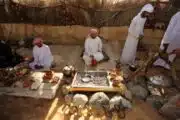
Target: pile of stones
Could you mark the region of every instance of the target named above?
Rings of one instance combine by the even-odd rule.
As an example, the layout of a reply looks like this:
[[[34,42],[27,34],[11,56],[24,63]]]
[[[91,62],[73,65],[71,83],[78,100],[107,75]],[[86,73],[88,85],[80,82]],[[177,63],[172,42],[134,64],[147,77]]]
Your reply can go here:
[[[180,118],[180,92],[175,88],[173,84],[173,79],[170,77],[165,76],[167,75],[159,74],[161,75],[156,75],[148,77],[142,76],[136,76],[134,79],[127,83],[127,86],[130,91],[132,94],[132,96],[140,99],[145,101],[150,104],[156,109],[164,116],[168,117],[168,118],[176,120],[176,119]]]
[[[104,113],[110,118],[112,118],[112,113],[115,112],[119,115],[119,118],[125,118],[125,111],[126,109],[130,109],[132,108],[132,104],[131,102],[120,95],[116,95],[110,98],[108,95],[103,92],[98,92],[93,94],[89,98],[87,95],[83,94],[74,94],[76,95],[69,94],[65,96],[65,102],[68,104],[72,103],[72,105],[69,105],[71,110],[73,110],[73,111],[69,113],[73,114],[74,112],[81,113],[82,109],[88,109],[88,116],[95,115],[102,115],[102,113]],[[73,108],[75,108],[75,112],[74,110]],[[77,114],[80,115],[82,114]]]

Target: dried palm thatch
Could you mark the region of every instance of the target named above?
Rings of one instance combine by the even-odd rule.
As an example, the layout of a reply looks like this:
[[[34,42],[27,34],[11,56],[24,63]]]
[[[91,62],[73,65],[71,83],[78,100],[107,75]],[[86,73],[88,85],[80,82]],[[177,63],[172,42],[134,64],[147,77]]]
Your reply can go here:
[[[124,4],[125,5],[129,5],[128,6],[132,4],[141,4],[145,2],[152,1],[150,0],[11,0],[13,1],[20,4],[36,7],[49,7],[56,6],[66,3],[67,5],[85,8],[95,8],[96,10],[99,9],[115,9],[120,7],[125,8]]]
[[[141,7],[143,5],[152,0],[5,0],[5,5],[0,6],[0,11],[2,11],[0,17],[0,22],[23,23],[41,24],[62,25],[75,25],[94,26],[98,27],[107,26],[112,26],[129,25],[129,24],[131,20],[137,13]],[[171,17],[174,12],[169,16]]]

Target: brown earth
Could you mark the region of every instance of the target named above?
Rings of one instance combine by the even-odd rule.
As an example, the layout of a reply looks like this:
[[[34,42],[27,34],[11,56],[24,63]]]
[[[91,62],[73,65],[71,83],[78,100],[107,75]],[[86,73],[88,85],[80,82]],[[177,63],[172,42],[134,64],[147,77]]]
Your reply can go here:
[[[16,97],[5,96],[1,95],[0,98],[0,116],[1,120],[70,120],[70,116],[64,115],[62,109],[64,102],[61,92],[61,89],[59,89],[55,99],[51,100],[37,99],[30,98]],[[56,71],[60,71],[66,64],[73,64],[79,70],[84,70],[84,66],[83,62],[80,57],[81,52],[83,47],[79,45],[52,45],[54,46],[50,46],[53,54],[55,58],[57,65],[55,69]],[[142,101],[136,100],[134,100],[133,107],[132,111],[127,111],[125,120],[166,120],[160,116],[157,111],[156,112],[153,108]],[[104,44],[105,50],[110,57],[111,59],[109,62],[100,64],[96,69],[109,69],[114,68],[115,64],[114,60],[120,57],[120,45],[117,41],[117,43],[106,43]],[[26,55],[30,55],[30,50],[26,49],[22,49],[21,48],[20,53]],[[103,120],[107,120],[104,116]],[[95,120],[95,118],[91,118],[91,120]]]

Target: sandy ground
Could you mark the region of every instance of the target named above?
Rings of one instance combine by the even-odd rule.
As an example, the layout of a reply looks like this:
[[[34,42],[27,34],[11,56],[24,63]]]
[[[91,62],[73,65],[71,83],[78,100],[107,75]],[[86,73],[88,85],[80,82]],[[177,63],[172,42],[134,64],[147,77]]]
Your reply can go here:
[[[1,120],[75,120],[81,119],[81,120],[85,119],[83,117],[79,118],[73,119],[73,116],[70,116],[64,115],[62,107],[64,106],[64,102],[59,90],[59,92],[54,100],[51,100],[36,99],[28,98],[23,98],[4,96],[0,96],[0,116]],[[133,104],[133,108],[131,111],[127,111],[126,114],[126,118],[123,120],[166,120],[159,116],[158,114],[153,108],[142,101],[135,100]],[[102,120],[106,120],[106,118],[102,116]],[[91,117],[90,120],[94,120],[95,118]]]
[[[3,120],[71,120],[70,116],[64,115],[62,109],[64,102],[61,92],[61,89],[59,89],[55,99],[51,100],[38,99],[28,98],[16,97],[4,96],[0,96],[0,119]],[[82,46],[72,46],[56,45],[52,45],[54,46],[50,46],[55,59],[57,66],[53,69],[56,71],[60,71],[67,64],[71,64],[75,66],[78,70],[84,70],[85,67],[82,60],[81,61],[80,55],[83,48]],[[136,100],[135,100],[133,104],[133,108],[132,111],[128,111],[124,120],[164,120],[153,108],[142,101]],[[110,43],[109,45],[105,44],[105,50],[110,57],[111,59],[109,62],[100,64],[96,69],[109,69],[114,68],[115,62],[113,61],[119,58],[120,52],[120,45],[117,43]],[[21,51],[21,53],[29,55],[30,51],[24,49],[19,51]],[[95,120],[95,117],[90,119]],[[106,120],[106,117],[102,119]],[[75,118],[78,119],[80,118]]]

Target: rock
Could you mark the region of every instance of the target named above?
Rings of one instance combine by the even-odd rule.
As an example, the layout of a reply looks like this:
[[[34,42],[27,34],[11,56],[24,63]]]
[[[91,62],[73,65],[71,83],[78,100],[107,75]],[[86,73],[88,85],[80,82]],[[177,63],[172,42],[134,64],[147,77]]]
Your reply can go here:
[[[124,94],[127,99],[132,100],[132,95],[131,91],[127,90],[126,90]]]
[[[165,116],[172,120],[174,120],[180,118],[180,94],[179,94],[175,96],[174,96],[165,104],[163,106],[160,110],[160,113]]]
[[[110,103],[110,108],[111,110],[114,109],[115,106],[121,106],[121,104],[123,108],[127,108],[131,109],[132,107],[132,106],[131,102],[130,102],[121,96],[115,96],[111,99],[109,105]]]
[[[176,87],[180,90],[180,79],[178,77],[177,79],[173,81]]]
[[[126,86],[127,86],[128,89],[131,89],[135,84],[131,81],[129,82],[128,82]]]
[[[149,77],[149,83],[151,84],[160,86],[165,87],[171,87],[172,85],[172,79],[169,77],[162,75],[154,75],[156,76]]]
[[[177,89],[173,87],[174,88],[164,88],[164,92],[166,97],[168,98],[166,99],[171,99],[172,97],[177,95],[177,93],[179,93],[178,89]]]
[[[73,104],[74,106],[79,107],[79,106],[84,107],[88,101],[88,97],[86,95],[82,94],[76,94],[73,98]]]
[[[151,95],[154,95],[161,96],[165,94],[164,91],[164,89],[159,87],[156,87],[152,85],[148,85],[148,90],[149,90]]]
[[[67,94],[67,96],[66,94],[64,98],[67,105],[68,103],[70,105],[73,101],[73,94]]]
[[[145,99],[148,95],[148,91],[146,89],[139,85],[136,85],[131,88],[130,89],[130,90],[134,96],[138,97],[136,98]]]
[[[147,97],[146,102],[150,104],[156,109],[160,109],[166,101],[162,96],[154,95],[150,95],[152,96]]]
[[[89,105],[93,108],[91,109],[101,110],[105,108],[103,107],[109,107],[109,101],[110,99],[109,98],[105,93],[101,92],[96,92],[98,93],[93,94],[90,99],[89,101]]]
[[[134,82],[133,80],[134,84],[142,86],[145,88],[147,88],[147,86],[146,81],[147,81],[145,76],[136,76]]]

